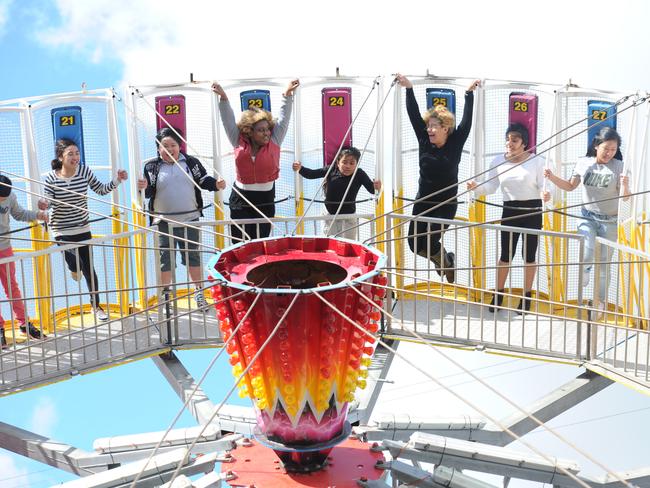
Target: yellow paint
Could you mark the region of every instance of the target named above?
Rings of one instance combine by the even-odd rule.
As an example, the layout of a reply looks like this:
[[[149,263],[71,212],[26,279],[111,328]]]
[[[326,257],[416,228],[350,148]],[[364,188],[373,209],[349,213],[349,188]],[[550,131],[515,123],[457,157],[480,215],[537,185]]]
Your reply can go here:
[[[116,290],[120,290],[117,295],[120,314],[125,315],[129,313],[130,302],[128,290],[129,286],[129,279],[130,259],[131,261],[129,242],[128,238],[120,238],[115,240],[115,247],[113,248],[115,267],[115,277]],[[128,223],[121,220],[120,211],[116,206],[113,209],[112,229],[114,236],[128,231]]]
[[[395,265],[397,269],[403,268],[405,263],[404,254],[404,240],[402,237],[402,227],[401,222],[396,222],[395,220],[391,220],[392,224],[391,225],[394,237],[393,244],[395,256]],[[395,211],[402,206],[401,204],[403,196],[403,190],[401,187],[397,196],[393,201],[393,211]],[[401,290],[404,286],[404,278],[398,274],[395,279],[396,287]],[[387,239],[391,236],[384,234],[380,239]]]
[[[386,228],[386,216],[383,215],[384,203],[384,191],[381,191],[378,199],[375,206],[375,235],[382,235]],[[385,253],[386,251],[386,242],[379,242],[376,246],[380,252]],[[383,236],[381,240],[385,239]]]
[[[304,195],[301,189],[300,194],[295,203],[295,210],[296,216],[300,217],[304,215]],[[304,223],[301,223],[296,229],[296,234],[304,234]]]
[[[134,241],[135,271],[136,285],[139,289],[137,293],[138,299],[136,306],[141,309],[145,308],[150,304],[147,298],[146,281],[145,275],[146,273],[146,257],[147,237],[144,232],[134,234]],[[132,203],[133,210],[132,217],[134,222],[140,229],[147,226],[146,217],[138,203],[134,202]]]
[[[215,246],[219,249],[225,248],[225,226],[222,224],[218,224],[214,226],[215,236]],[[215,221],[221,221],[225,220],[225,213],[222,201],[218,198],[218,194],[215,191],[214,195]]]
[[[471,274],[475,291],[469,295],[473,301],[480,301],[482,294],[479,290],[485,290],[486,286],[486,270],[485,265],[486,261],[485,238],[485,230],[478,226],[473,226],[470,230],[470,240],[471,264],[474,268]],[[486,222],[486,206],[482,203],[473,202],[469,208],[469,222]],[[478,201],[484,202],[486,197],[480,197]]]
[[[42,255],[34,258],[33,275],[34,297],[49,297],[52,293],[52,289],[50,285],[50,278],[52,275],[50,259],[50,255]],[[37,298],[35,308],[37,320],[42,330],[48,333],[52,333],[52,316],[53,312],[49,298]],[[49,247],[50,243],[46,242],[49,238],[48,233],[39,225],[34,225],[31,229],[31,234],[35,251],[43,250]]]

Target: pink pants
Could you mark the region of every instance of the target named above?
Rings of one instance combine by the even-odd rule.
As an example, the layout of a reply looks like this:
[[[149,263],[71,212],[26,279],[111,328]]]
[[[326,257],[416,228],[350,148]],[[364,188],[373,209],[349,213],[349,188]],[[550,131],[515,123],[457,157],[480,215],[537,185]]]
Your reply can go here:
[[[19,326],[23,326],[26,321],[25,312],[25,308],[21,292],[16,279],[15,266],[15,261],[0,264],[0,280],[11,305],[15,319]],[[0,250],[0,258],[10,257],[14,255],[13,250],[10,246],[8,249]],[[0,327],[4,327],[4,320],[0,309]]]

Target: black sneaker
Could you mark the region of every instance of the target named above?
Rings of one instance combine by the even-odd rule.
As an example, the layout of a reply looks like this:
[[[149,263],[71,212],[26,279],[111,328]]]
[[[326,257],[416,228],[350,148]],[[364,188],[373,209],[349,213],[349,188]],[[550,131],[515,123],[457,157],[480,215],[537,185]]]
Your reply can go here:
[[[448,283],[455,283],[455,253],[450,252],[445,254],[445,268],[443,269],[444,275]]]
[[[38,329],[30,322],[29,322],[25,325],[20,326],[20,330],[25,334],[34,339],[43,339],[48,337],[44,334]]]
[[[1,349],[6,349],[9,347],[6,340],[4,328],[0,328],[0,343]]]
[[[440,259],[439,256],[435,255],[431,256],[427,254],[426,250],[418,250],[417,255],[429,260],[434,263],[434,268],[438,275],[442,277],[443,273],[441,269]]]

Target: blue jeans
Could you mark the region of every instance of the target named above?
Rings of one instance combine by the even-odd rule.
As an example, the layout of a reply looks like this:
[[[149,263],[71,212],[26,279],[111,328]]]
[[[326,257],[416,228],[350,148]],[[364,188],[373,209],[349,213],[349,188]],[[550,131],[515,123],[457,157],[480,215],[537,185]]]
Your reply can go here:
[[[616,216],[608,216],[594,213],[582,207],[581,212],[585,219],[581,220],[577,228],[577,234],[585,236],[584,259],[586,272],[591,272],[595,255],[596,237],[601,237],[613,242],[617,242],[618,221]],[[599,272],[599,300],[604,301],[607,294],[607,276],[609,268],[609,264],[602,264],[598,266]],[[612,252],[612,248],[600,244],[599,261],[604,263],[611,260]]]

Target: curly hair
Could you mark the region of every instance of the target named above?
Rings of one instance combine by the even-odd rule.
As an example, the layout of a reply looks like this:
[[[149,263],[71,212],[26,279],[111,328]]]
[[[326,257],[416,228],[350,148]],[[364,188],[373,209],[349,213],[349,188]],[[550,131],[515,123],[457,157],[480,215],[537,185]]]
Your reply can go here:
[[[242,135],[249,138],[255,124],[266,119],[269,125],[269,129],[273,129],[275,123],[271,113],[261,108],[253,107],[242,112],[240,120],[237,125]]]
[[[428,125],[430,119],[432,118],[437,119],[440,123],[442,127],[447,127],[449,136],[455,129],[455,119],[454,114],[445,107],[441,105],[437,105],[426,112],[423,116],[424,123]]]

